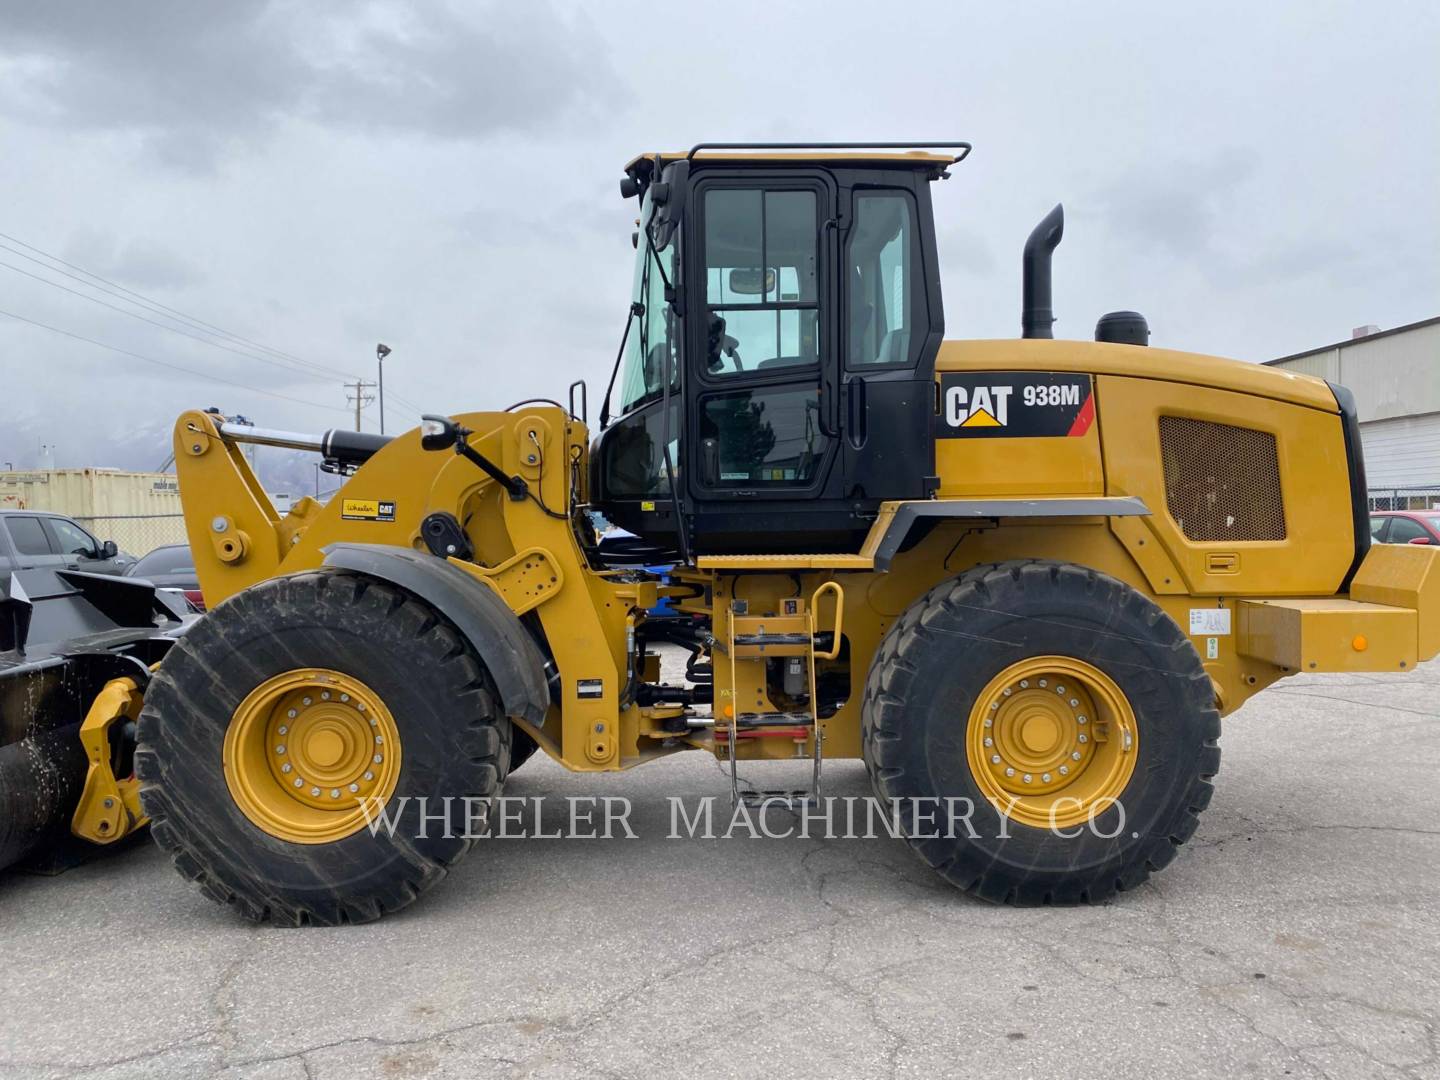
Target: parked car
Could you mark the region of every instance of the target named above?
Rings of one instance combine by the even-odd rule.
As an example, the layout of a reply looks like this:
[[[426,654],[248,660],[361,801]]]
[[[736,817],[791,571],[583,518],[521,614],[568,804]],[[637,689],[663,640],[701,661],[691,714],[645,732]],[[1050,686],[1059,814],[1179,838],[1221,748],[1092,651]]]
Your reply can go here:
[[[180,590],[197,611],[205,612],[205,605],[193,559],[188,544],[172,544],[156,548],[131,565],[125,572],[127,576],[142,578],[148,580],[158,588]]]
[[[1440,545],[1440,510],[1424,511],[1377,511],[1370,514],[1370,526],[1373,541],[1383,543],[1407,543],[1423,545]]]
[[[60,514],[26,510],[0,510],[0,574],[8,575],[9,571],[33,569],[70,569],[103,574],[123,574],[135,561],[133,557],[120,551],[113,540],[100,541],[75,521]]]

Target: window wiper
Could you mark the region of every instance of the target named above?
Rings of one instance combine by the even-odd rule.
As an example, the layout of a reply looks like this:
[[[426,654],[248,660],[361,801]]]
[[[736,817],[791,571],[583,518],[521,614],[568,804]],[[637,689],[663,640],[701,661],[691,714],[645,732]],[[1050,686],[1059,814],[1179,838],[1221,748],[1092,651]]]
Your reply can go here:
[[[630,306],[621,340],[599,415],[600,427],[604,428],[608,422],[610,400],[619,367],[623,359],[630,330],[636,317],[644,313],[644,305],[638,301],[633,301]]]

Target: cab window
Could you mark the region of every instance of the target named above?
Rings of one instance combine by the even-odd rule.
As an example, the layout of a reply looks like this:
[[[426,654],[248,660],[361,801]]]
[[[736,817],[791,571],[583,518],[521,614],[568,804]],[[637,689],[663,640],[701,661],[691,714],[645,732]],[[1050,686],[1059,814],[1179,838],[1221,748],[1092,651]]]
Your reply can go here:
[[[851,367],[914,364],[929,324],[913,203],[905,191],[857,191],[846,257],[847,321],[847,364]]]
[[[704,361],[707,374],[718,377],[819,364],[818,199],[812,190],[770,190],[720,187],[707,190],[704,197],[704,264],[707,329]]]

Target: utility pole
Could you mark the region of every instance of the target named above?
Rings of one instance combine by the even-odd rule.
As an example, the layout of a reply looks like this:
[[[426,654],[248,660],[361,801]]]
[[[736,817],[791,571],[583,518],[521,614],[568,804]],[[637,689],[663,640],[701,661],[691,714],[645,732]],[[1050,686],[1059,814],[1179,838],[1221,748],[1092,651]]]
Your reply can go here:
[[[376,347],[378,374],[379,420],[380,433],[385,434],[383,385],[383,361],[393,351],[383,343],[379,343]]]
[[[347,390],[347,400],[355,405],[355,428],[357,432],[362,430],[361,411],[363,407],[376,401],[374,396],[365,392],[370,389],[375,388],[376,384],[372,382],[367,382],[357,378],[356,382],[344,384]],[[353,390],[353,394],[348,393]]]

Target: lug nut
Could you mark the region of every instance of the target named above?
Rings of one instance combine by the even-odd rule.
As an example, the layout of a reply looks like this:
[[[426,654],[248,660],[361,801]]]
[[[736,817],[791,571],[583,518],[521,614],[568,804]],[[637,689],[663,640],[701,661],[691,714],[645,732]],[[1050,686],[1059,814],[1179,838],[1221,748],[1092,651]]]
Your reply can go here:
[[[322,793],[318,787],[312,787],[310,790],[310,795],[317,797]]]
[[[1007,767],[1005,770],[1005,775],[1008,777],[1013,777],[1015,774],[1015,769],[1012,767]]]
[[[1032,782],[1032,774],[1028,773],[1025,773],[1022,778],[1023,782],[1028,784],[1028,783]]]
[[[298,715],[297,710],[292,708],[287,711],[287,717],[293,719]]]
[[[376,764],[382,763],[383,759],[380,754],[375,754],[372,761]]]
[[[1081,755],[1078,750],[1071,753],[1071,758],[1076,761],[1081,760]]]
[[[377,735],[373,738],[376,744],[383,744],[383,735]]]
[[[993,746],[993,739],[987,736],[984,740],[984,745],[987,747]]]
[[[367,770],[363,775],[363,779],[368,782],[373,781],[374,777],[373,772]]]
[[[1052,779],[1051,773],[1043,773],[1041,779],[1043,783],[1049,783]]]
[[[1062,776],[1068,775],[1069,769],[1067,765],[1060,765],[1059,771]]]
[[[1020,688],[1024,689],[1029,687],[1029,683],[1028,679],[1022,679],[1019,684]]]
[[[1069,701],[1070,706],[1073,708],[1077,708],[1079,705],[1079,701],[1075,698],[1071,698]]]
[[[1057,694],[1064,696],[1065,690],[1064,686],[1057,685],[1056,690]]]
[[[291,764],[287,762],[281,765],[282,773],[287,773],[291,772],[293,768]]]
[[[1082,725],[1088,723],[1088,718],[1084,715],[1079,715],[1076,722]]]
[[[278,729],[278,734],[282,736],[288,734],[288,726],[284,725],[280,725]]]
[[[1088,736],[1083,732],[1079,734],[1077,741],[1082,744],[1088,742]]]
[[[302,698],[302,706],[310,706],[312,703],[312,699],[307,696]]]
[[[1042,678],[1038,682],[1039,687],[1044,688],[1048,686],[1047,680]]]
[[[1012,695],[1013,691],[1011,687],[1006,687],[1003,692],[1003,695],[1007,697]]]
[[[276,746],[275,751],[277,755],[284,755],[286,752],[286,747],[282,744]]]
[[[293,783],[296,788],[299,788],[303,786],[303,778],[296,778]]]
[[[360,786],[356,783],[351,783],[349,786],[349,791],[353,793],[358,792]]]
[[[340,701],[343,703],[348,703],[350,699],[348,693],[342,693],[340,696]]]
[[[322,691],[321,696],[322,700],[329,700],[330,694],[328,690],[326,691]]]
[[[338,799],[340,794],[339,789],[331,789],[330,794],[331,799]]]
[[[999,754],[993,754],[991,758],[991,763],[997,765],[1001,763],[1002,759]]]

